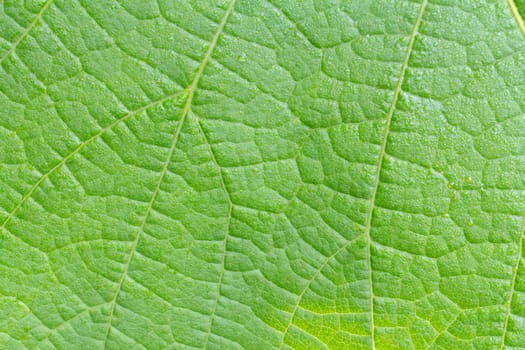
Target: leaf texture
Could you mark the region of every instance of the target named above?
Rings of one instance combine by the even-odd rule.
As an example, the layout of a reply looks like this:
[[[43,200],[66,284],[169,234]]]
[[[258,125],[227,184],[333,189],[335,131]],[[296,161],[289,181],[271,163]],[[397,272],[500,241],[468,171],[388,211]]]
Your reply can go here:
[[[525,349],[525,264],[523,257],[525,218],[525,35],[523,0],[308,0],[119,0],[0,0],[0,349],[521,349]]]

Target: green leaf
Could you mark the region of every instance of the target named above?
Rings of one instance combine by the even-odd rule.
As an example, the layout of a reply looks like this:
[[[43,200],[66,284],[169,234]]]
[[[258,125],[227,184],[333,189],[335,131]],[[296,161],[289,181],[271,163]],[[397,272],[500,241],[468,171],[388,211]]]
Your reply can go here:
[[[525,349],[525,266],[524,255],[525,173],[525,33],[523,0],[236,0],[0,0],[0,350],[39,349]]]

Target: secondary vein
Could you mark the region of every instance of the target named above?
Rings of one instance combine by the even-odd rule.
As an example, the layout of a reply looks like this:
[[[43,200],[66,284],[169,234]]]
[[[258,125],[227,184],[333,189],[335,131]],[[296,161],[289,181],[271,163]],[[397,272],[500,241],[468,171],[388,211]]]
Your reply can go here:
[[[155,188],[153,192],[134,240],[132,243],[130,252],[126,261],[123,272],[117,286],[114,296],[110,302],[111,307],[109,316],[108,325],[104,339],[104,348],[106,348],[108,338],[111,330],[114,317],[114,312],[120,292],[127,275],[139,242],[156,199],[159,195],[161,186],[166,175],[178,141],[179,137],[181,131],[187,116],[190,113],[193,99],[196,89],[215,47],[235,4],[235,0],[231,0],[221,21],[198,68],[196,75],[189,86],[184,90],[188,95],[177,128],[174,133],[168,153]]]
[[[310,287],[313,282],[319,275],[328,263],[342,251],[346,248],[352,243],[356,242],[358,240],[364,236],[361,234],[350,240],[344,244],[330,256],[326,258],[319,268],[315,272],[309,280],[299,295],[297,300],[292,311],[291,316],[287,325],[282,335],[280,343],[278,348],[282,349],[284,345],[284,341],[287,334],[293,322],[293,320],[299,308],[300,303],[303,297],[306,292]]]
[[[151,102],[127,114],[101,129],[95,134],[84,141],[80,144],[72,151],[64,157],[55,165],[41,176],[32,186],[28,191],[9,213],[6,218],[0,225],[0,233],[4,230],[7,225],[14,217],[24,203],[31,198],[33,194],[40,185],[52,174],[64,165],[69,160],[79,153],[88,145],[105,133],[113,128],[117,125],[146,110],[167,101],[180,95],[184,92],[184,90],[179,92],[166,96],[156,101]],[[13,235],[16,239],[21,240],[18,236]],[[23,242],[27,244],[24,240]]]
[[[228,215],[226,227],[226,231],[223,245],[222,260],[221,259],[220,274],[217,289],[217,296],[215,300],[214,305],[210,319],[210,324],[209,329],[206,335],[204,347],[206,349],[211,334],[219,300],[221,296],[221,290],[225,269],[225,263],[227,250],[227,246],[230,236],[229,234],[232,216],[233,206],[234,206],[229,191],[227,190],[222,170],[217,160],[209,142],[201,126],[197,116],[195,117],[199,131],[206,143],[213,162],[217,166],[219,178],[222,188],[223,188],[228,205]]]
[[[128,273],[129,267],[134,256],[141,236],[144,231],[145,226],[153,207],[153,205],[157,197],[160,192],[160,188],[162,184],[172,158],[185,118],[185,114],[183,114],[179,122],[176,130],[173,136],[171,144],[165,161],[155,188],[149,202],[146,210],[134,240],[132,244],[131,249],[125,264],[123,272],[117,286],[117,289],[110,303],[111,307],[109,317],[108,326],[104,340],[104,348],[106,348],[107,341],[112,325],[116,303],[124,281]]]
[[[5,52],[1,57],[0,55],[0,65],[3,61],[3,60],[13,53],[22,40],[26,37],[44,13],[54,0],[48,0],[42,7],[31,23],[29,25],[13,43],[9,50]]]

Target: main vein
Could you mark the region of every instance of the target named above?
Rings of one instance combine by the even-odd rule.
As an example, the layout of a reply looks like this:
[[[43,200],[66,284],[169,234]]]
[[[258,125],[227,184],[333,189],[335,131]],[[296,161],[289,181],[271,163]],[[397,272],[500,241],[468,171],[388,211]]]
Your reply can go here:
[[[395,111],[406,73],[416,36],[417,36],[419,29],[428,0],[423,0],[420,6],[418,15],[412,31],[410,35],[406,54],[402,66],[399,78],[395,89],[392,103],[386,117],[386,123],[385,130],[377,164],[373,187],[370,201],[371,203],[367,218],[365,232],[367,243],[368,276],[370,289],[370,305],[369,305],[371,316],[371,331],[372,349],[375,349],[374,303],[373,280],[372,275],[371,252],[371,231],[372,221],[377,193],[380,181],[380,177],[384,158],[386,151],[387,141],[389,136],[392,117]]]
[[[130,252],[125,263],[123,272],[117,286],[114,296],[110,302],[111,307],[109,317],[108,325],[104,339],[104,348],[106,348],[108,338],[111,330],[114,317],[114,312],[121,289],[128,273],[129,268],[135,254],[139,242],[156,199],[159,195],[161,186],[166,175],[178,141],[181,130],[188,114],[191,110],[193,98],[199,82],[216,45],[234,6],[235,0],[231,0],[221,21],[198,68],[196,75],[189,86],[185,90],[188,95],[178,124],[173,136],[169,150],[158,179],[156,186],[148,203],[146,210],[134,239],[132,243]]]
[[[31,23],[29,25],[16,39],[11,46],[10,49],[0,56],[0,65],[3,61],[3,60],[13,53],[22,40],[26,37],[44,13],[54,0],[48,0],[42,7]]]
[[[375,329],[374,322],[374,313],[373,304],[374,300],[372,278],[371,255],[371,239],[370,234],[372,219],[378,187],[380,182],[380,175],[383,161],[386,150],[387,141],[390,129],[391,120],[397,104],[406,72],[413,47],[423,16],[428,0],[423,0],[420,6],[415,24],[409,36],[409,41],[397,84],[395,88],[392,102],[386,116],[386,121],[385,130],[376,167],[376,171],[370,200],[370,204],[364,233],[347,242],[343,245],[334,253],[325,259],[324,261],[308,281],[306,285],[299,295],[297,302],[294,307],[289,323],[285,329],[282,336],[279,348],[284,347],[284,339],[292,323],[301,300],[305,293],[313,282],[328,263],[351,244],[364,236],[366,237],[367,245],[368,276],[370,288],[370,301],[371,333],[372,349],[375,349],[374,333]]]

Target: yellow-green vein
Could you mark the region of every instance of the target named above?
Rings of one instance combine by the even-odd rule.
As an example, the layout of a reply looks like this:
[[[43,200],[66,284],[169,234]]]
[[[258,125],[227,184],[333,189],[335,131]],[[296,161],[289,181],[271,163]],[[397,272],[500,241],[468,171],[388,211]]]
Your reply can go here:
[[[214,164],[217,168],[220,181],[222,187],[228,204],[228,215],[223,246],[222,258],[220,268],[220,273],[217,285],[217,294],[211,314],[209,328],[205,338],[204,348],[206,349],[211,334],[219,300],[221,295],[221,290],[225,269],[225,265],[228,241],[233,209],[233,202],[224,180],[222,169],[217,160],[209,142],[196,115],[192,113],[195,118],[199,131],[205,142],[208,148],[209,153]]]
[[[395,88],[392,102],[386,116],[385,129],[377,163],[376,168],[370,201],[370,206],[367,217],[364,234],[367,242],[367,253],[368,275],[370,290],[370,323],[371,341],[372,349],[375,349],[375,344],[374,307],[374,300],[372,276],[371,255],[371,239],[370,232],[377,191],[380,181],[380,175],[384,156],[386,152],[386,147],[389,134],[391,121],[402,89],[402,86],[415,40],[419,30],[428,0],[423,0],[419,8],[417,18],[413,28],[409,36],[409,40],[406,53],[402,65],[399,77]],[[288,324],[281,338],[281,342],[279,348],[283,347],[285,337],[293,321],[293,319],[303,296],[312,283],[329,261],[337,256],[342,251],[362,235],[360,235],[354,239],[347,242],[333,254],[326,258],[309,280],[299,296],[296,304],[293,310]]]
[[[176,97],[184,93],[185,90],[169,95],[158,100],[149,103],[127,114],[101,129],[95,134],[80,144],[72,151],[60,160],[59,162],[46,172],[38,179],[9,213],[4,221],[0,225],[0,232],[2,232],[6,226],[14,217],[23,204],[29,199],[40,185],[52,174],[64,165],[69,160],[79,153],[88,145],[105,133],[113,128],[117,125],[146,110]],[[13,235],[16,239],[21,240],[19,237]],[[27,244],[24,240],[23,243]]]
[[[416,36],[417,36],[419,29],[428,0],[423,0],[420,6],[417,18],[412,31],[409,37],[409,41],[406,53],[398,80],[397,84],[394,90],[394,94],[392,103],[386,117],[386,124],[377,164],[376,169],[370,202],[370,206],[365,227],[365,234],[367,242],[367,252],[368,274],[370,290],[370,313],[372,349],[375,349],[375,336],[374,313],[374,301],[373,282],[371,258],[371,231],[372,221],[377,193],[380,181],[380,177],[391,125],[392,117],[395,111],[406,73]]]
[[[22,40],[26,37],[44,13],[54,0],[48,0],[42,7],[38,13],[29,25],[16,39],[11,46],[10,49],[0,56],[0,65],[3,61],[3,60],[13,53]]]
[[[513,15],[520,30],[525,37],[525,23],[523,19],[520,14],[516,4],[515,4],[514,0],[507,0],[507,3]]]
[[[190,112],[194,95],[201,77],[217,43],[219,38],[223,31],[226,23],[233,9],[235,0],[232,0],[229,4],[223,17],[214,35],[202,60],[199,66],[196,74],[190,85],[185,90],[188,95],[178,124],[173,136],[169,150],[158,180],[136,234],[122,272],[120,279],[117,284],[117,288],[113,297],[109,303],[111,305],[107,327],[104,339],[104,348],[106,348],[114,317],[114,313],[120,292],[127,275],[132,261],[142,234],[144,231],[147,220],[153,208],[154,203],[160,191],[161,186],[166,175],[178,141],[179,136],[187,116]]]

